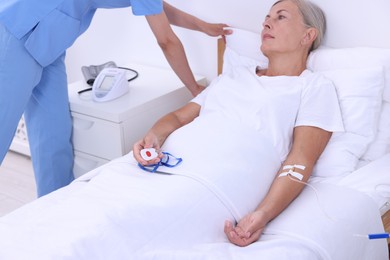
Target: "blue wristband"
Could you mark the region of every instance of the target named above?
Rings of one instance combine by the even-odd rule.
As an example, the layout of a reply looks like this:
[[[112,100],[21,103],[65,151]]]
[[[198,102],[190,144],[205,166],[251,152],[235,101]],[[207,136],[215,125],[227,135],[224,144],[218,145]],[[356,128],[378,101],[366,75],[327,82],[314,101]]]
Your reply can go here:
[[[161,152],[165,155],[164,156],[161,160],[161,161],[156,164],[149,165],[145,166],[138,163],[138,166],[142,169],[146,171],[151,172],[153,173],[157,171],[157,169],[161,166],[163,166],[171,168],[178,166],[182,161],[182,158],[178,158],[167,152]],[[172,164],[169,163],[169,162],[171,158],[175,160],[176,161]]]

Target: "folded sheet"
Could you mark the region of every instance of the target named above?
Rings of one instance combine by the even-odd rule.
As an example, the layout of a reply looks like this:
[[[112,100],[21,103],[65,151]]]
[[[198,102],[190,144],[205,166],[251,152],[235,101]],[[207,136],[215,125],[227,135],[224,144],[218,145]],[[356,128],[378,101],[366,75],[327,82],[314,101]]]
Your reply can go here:
[[[316,183],[309,187],[306,187],[302,193],[286,210],[267,226],[265,233],[282,235],[304,241],[306,245],[310,245],[322,254],[323,259],[363,259],[388,259],[387,245],[386,240],[369,240],[363,236],[373,233],[380,233],[384,232],[379,210],[377,206],[371,198],[365,194],[346,187],[342,187],[331,184],[326,184]]]

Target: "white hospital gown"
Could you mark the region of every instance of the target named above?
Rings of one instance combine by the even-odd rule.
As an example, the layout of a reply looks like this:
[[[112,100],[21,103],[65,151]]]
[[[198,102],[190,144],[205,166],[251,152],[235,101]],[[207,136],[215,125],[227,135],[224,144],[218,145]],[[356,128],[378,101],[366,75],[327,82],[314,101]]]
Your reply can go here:
[[[209,186],[227,207],[237,220],[253,210],[266,194],[282,162],[286,157],[291,146],[292,136],[294,127],[303,125],[317,127],[330,131],[343,131],[343,125],[335,87],[330,81],[307,70],[303,72],[301,76],[260,77],[256,75],[256,68],[242,67],[222,76],[192,101],[201,105],[200,116],[192,122],[171,134],[162,148],[184,159],[179,167],[164,170],[168,172],[191,177]]]
[[[339,105],[335,88],[331,81],[318,74],[305,70],[299,77],[289,76],[270,77],[266,76],[257,77],[255,67],[241,67],[226,75],[221,76],[217,81],[192,101],[202,105],[201,116],[206,116],[211,113],[223,113],[225,120],[231,120],[239,124],[245,125],[260,133],[271,140],[273,145],[279,154],[282,161],[290,149],[293,127],[304,125],[318,127],[331,132],[343,131],[343,124]]]

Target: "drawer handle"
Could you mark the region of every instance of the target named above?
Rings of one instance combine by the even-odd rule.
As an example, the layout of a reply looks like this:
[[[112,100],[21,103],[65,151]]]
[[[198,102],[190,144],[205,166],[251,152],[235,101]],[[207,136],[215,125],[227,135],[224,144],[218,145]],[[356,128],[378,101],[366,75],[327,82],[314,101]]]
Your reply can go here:
[[[73,127],[77,129],[86,130],[87,130],[93,127],[94,123],[93,121],[90,121],[82,119],[77,118],[73,118]]]

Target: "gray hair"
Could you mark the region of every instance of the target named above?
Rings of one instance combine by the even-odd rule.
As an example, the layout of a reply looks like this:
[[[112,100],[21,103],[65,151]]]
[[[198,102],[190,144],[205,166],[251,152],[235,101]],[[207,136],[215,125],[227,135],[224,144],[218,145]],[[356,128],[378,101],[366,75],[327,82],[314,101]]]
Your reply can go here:
[[[309,52],[318,48],[322,42],[326,31],[326,18],[324,13],[322,9],[315,4],[307,0],[289,0],[296,4],[303,18],[304,24],[309,28],[314,28],[318,30],[318,34],[309,51]],[[277,4],[287,0],[278,0],[273,6]]]

